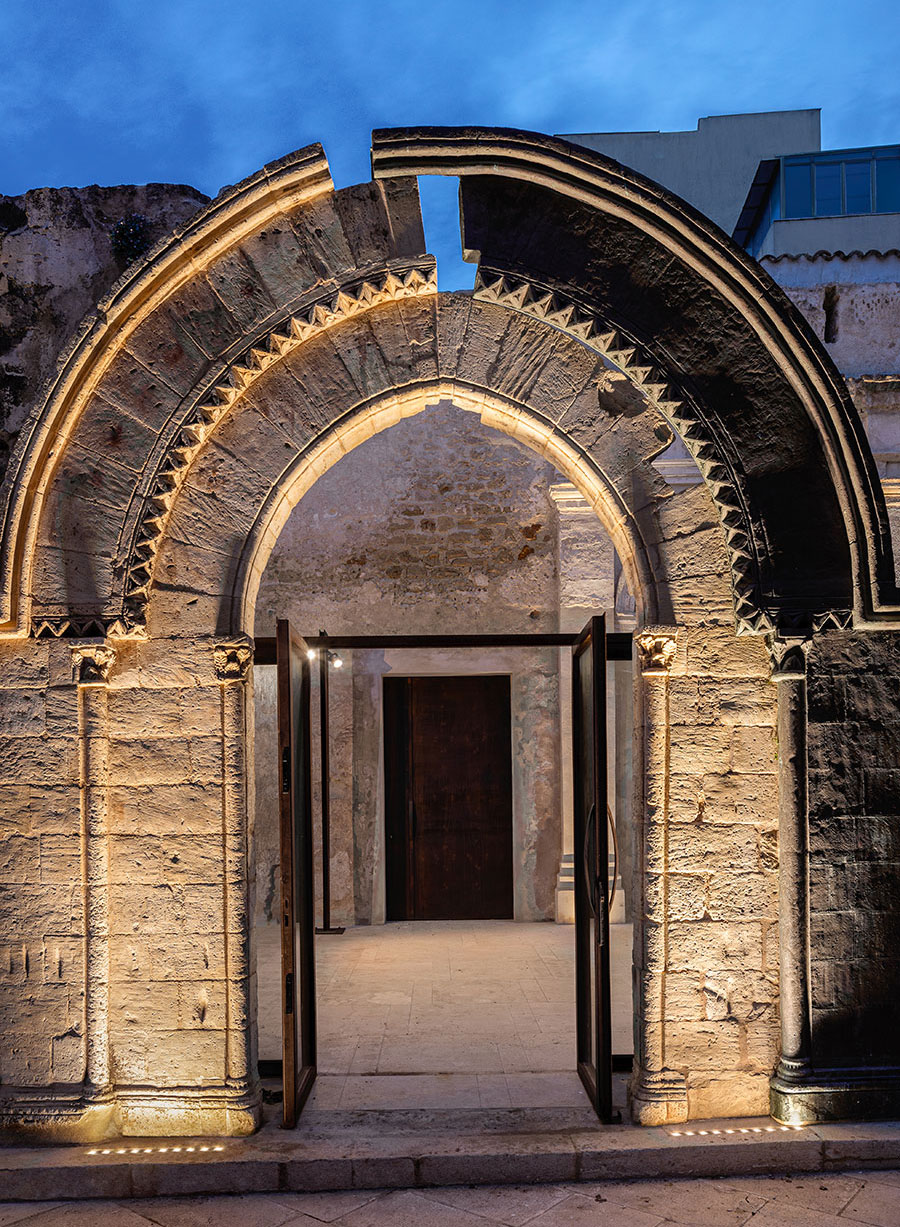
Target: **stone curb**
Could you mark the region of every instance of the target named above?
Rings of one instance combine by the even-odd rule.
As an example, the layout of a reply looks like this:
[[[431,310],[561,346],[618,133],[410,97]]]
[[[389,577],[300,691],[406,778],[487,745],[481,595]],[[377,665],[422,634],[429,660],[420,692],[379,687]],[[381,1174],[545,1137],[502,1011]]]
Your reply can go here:
[[[170,1195],[334,1191],[358,1188],[408,1188],[466,1184],[519,1184],[659,1178],[683,1178],[811,1172],[900,1166],[900,1122],[821,1126],[789,1131],[766,1120],[700,1122],[684,1129],[615,1127],[599,1131],[568,1131],[522,1135],[437,1135],[427,1139],[391,1134],[365,1138],[280,1138],[264,1133],[248,1140],[132,1139],[89,1147],[11,1148],[0,1153],[0,1190],[7,1201],[48,1201],[95,1198],[124,1198]]]

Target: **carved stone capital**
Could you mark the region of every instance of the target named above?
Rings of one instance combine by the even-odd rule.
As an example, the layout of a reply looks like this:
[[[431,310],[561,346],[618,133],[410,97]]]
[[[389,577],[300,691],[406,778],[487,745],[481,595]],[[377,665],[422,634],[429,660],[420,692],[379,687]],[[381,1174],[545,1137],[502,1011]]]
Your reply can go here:
[[[638,662],[643,675],[667,675],[675,658],[677,631],[673,628],[649,627],[636,634],[635,639],[638,650]]]
[[[770,635],[766,639],[772,666],[772,680],[776,682],[790,680],[804,680],[807,673],[807,658],[811,643],[810,639],[802,637],[785,637]]]
[[[253,657],[253,642],[248,636],[233,640],[214,645],[214,660],[217,677],[220,682],[243,681],[248,677]]]
[[[72,648],[74,682],[81,685],[108,685],[109,674],[116,658],[115,648],[104,642],[89,644],[80,644]]]

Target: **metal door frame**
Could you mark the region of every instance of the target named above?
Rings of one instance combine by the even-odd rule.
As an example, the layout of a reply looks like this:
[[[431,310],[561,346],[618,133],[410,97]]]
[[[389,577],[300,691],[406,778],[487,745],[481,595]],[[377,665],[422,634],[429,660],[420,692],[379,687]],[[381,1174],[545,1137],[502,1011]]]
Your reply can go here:
[[[316,1079],[316,1021],[311,762],[311,705],[309,647],[285,619],[276,621],[276,639],[281,891],[283,1127],[293,1128]],[[295,673],[299,671],[299,693],[295,693]]]
[[[275,637],[257,637],[254,642],[254,663],[270,665],[289,660],[292,648],[302,655],[301,675],[306,715],[304,726],[305,763],[304,802],[309,828],[304,865],[308,875],[309,889],[305,894],[301,940],[305,958],[293,961],[309,967],[308,973],[298,981],[294,970],[294,1010],[302,1010],[307,1026],[302,1027],[301,1080],[297,1083],[297,1027],[290,1027],[291,1038],[288,1042],[288,1026],[283,1026],[283,1076],[285,1092],[284,1110],[285,1126],[289,1117],[288,1070],[293,1072],[290,1093],[294,1124],[315,1080],[316,1053],[314,951],[314,893],[312,886],[310,683],[309,653],[320,654],[320,721],[323,734],[323,767],[327,770],[328,677],[326,654],[328,650],[517,647],[570,647],[574,650],[594,628],[591,641],[593,649],[601,660],[604,691],[606,683],[605,666],[608,661],[633,661],[633,636],[628,633],[605,633],[605,617],[593,618],[581,634],[438,635],[390,636],[328,636],[323,632],[316,636],[301,637],[282,619],[277,620]],[[609,989],[608,894],[604,861],[604,873],[596,875],[603,885],[605,941],[600,947],[600,963],[606,986],[605,1063],[606,1074],[602,1080],[585,1077],[579,1052],[579,1072],[593,1104],[604,1122],[613,1120],[611,1093],[611,1030],[608,1019],[610,995]],[[595,814],[606,813],[606,770],[605,701],[602,707],[603,735],[598,746],[595,720],[595,752],[601,755],[603,786],[602,805],[595,804]],[[281,853],[283,898],[294,889],[293,858],[287,855],[282,837]],[[344,930],[329,928],[330,896],[329,868],[323,856],[323,894],[325,927],[318,932],[340,933]],[[286,942],[283,924],[282,931],[282,997],[285,1010],[289,1000]],[[328,834],[327,782],[323,781],[323,846],[327,846]],[[576,868],[576,953],[579,941],[578,894],[586,889]],[[279,685],[279,763],[283,763],[284,747],[281,743],[281,689]],[[607,849],[606,824],[601,822],[596,845]],[[290,761],[296,763],[296,747],[289,747]],[[280,788],[281,812],[285,806],[284,791]],[[576,1032],[579,1028],[579,1007],[576,1001]],[[291,862],[286,886],[285,861]],[[604,1096],[602,1105],[598,1107],[600,1091]],[[575,842],[576,857],[580,845]]]

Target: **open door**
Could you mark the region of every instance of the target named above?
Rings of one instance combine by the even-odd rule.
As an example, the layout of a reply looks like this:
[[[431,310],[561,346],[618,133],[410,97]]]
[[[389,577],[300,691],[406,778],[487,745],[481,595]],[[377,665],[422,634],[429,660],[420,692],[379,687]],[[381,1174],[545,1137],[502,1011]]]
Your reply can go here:
[[[314,1083],[316,1072],[316,1042],[311,751],[310,668],[307,645],[285,619],[276,621],[277,698],[279,766],[281,890],[282,897],[283,1127],[293,1127]]]
[[[610,1123],[614,1118],[612,1100],[612,1065],[610,979],[606,732],[606,652],[605,617],[592,617],[573,647],[573,698],[574,814],[576,948],[576,1019],[578,1072],[600,1120]]]

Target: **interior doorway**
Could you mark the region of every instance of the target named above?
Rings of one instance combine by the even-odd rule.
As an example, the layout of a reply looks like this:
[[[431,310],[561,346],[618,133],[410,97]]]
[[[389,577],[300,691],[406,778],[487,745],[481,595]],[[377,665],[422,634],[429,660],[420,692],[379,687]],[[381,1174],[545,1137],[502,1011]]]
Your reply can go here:
[[[567,649],[571,656],[575,686],[571,696],[575,794],[574,817],[577,870],[574,876],[575,908],[574,981],[577,1022],[577,1073],[599,1118],[605,1122],[616,1118],[611,1092],[612,1046],[610,1002],[609,913],[611,898],[606,836],[607,759],[606,685],[607,659],[630,659],[632,639],[627,635],[606,635],[603,616],[592,618],[580,635],[327,637],[303,639],[280,620],[276,641],[257,640],[256,660],[278,662],[278,782],[280,795],[282,883],[287,857],[296,895],[293,910],[285,910],[282,932],[282,1026],[285,1125],[292,1126],[316,1076],[316,995],[313,941],[313,831],[311,806],[313,764],[309,751],[313,714],[308,680],[310,660],[338,649],[406,650],[459,648],[552,647]],[[436,708],[424,722],[432,759],[431,778],[444,781],[467,770],[467,762],[483,743],[497,746],[493,761],[498,775],[510,761],[509,678],[492,674],[493,711],[478,733],[477,697],[459,685],[448,708],[441,686],[424,692],[423,709]],[[394,705],[405,718],[406,773],[416,705],[412,678],[404,678],[406,695],[393,695]],[[328,822],[326,760],[322,760],[322,820]],[[464,805],[466,789],[457,782],[446,790],[451,800]],[[385,967],[372,968],[380,998],[385,997]],[[417,798],[414,774],[402,787],[408,806]],[[320,694],[322,719],[328,712],[328,671],[322,670],[325,689]],[[353,1011],[351,986],[337,987],[338,996]],[[458,755],[441,753],[453,735],[460,738]],[[441,1056],[448,1045],[444,1030],[434,1037]],[[446,839],[446,813],[437,830]],[[328,894],[327,874],[323,874],[323,892]],[[438,926],[461,922],[442,918]],[[450,733],[449,724],[467,731]],[[416,821],[408,808],[406,823]],[[473,674],[455,681],[469,683]]]
[[[386,917],[388,921],[496,920],[513,918],[513,839],[510,677],[503,675],[384,677]]]

